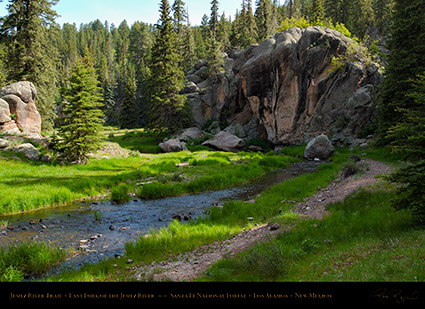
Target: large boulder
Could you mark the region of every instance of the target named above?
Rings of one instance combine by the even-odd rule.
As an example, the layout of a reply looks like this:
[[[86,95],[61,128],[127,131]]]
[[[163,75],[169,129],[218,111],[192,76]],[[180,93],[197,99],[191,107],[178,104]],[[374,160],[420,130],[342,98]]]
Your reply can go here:
[[[240,138],[236,136],[225,131],[222,131],[217,134],[216,134],[214,138],[209,140],[208,140],[202,144],[205,146],[212,147],[212,148],[228,152],[237,152],[242,151],[245,149],[246,145],[243,139]]]
[[[37,134],[41,134],[41,118],[36,106],[37,91],[34,85],[30,82],[22,81],[5,87],[0,90],[0,127],[2,131],[10,130],[11,125],[11,114],[16,115],[14,121],[16,125],[22,133]],[[6,107],[5,102],[8,106],[8,112]]]
[[[327,136],[322,134],[317,137],[313,139],[308,143],[304,153],[304,157],[307,159],[312,160],[316,159],[325,160],[329,158],[334,154],[335,150],[334,146],[332,144]]]

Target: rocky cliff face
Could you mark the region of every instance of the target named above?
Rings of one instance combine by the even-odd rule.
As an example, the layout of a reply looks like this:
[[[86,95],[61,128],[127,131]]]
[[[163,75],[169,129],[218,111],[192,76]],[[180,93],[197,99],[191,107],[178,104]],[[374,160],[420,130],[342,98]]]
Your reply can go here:
[[[306,29],[292,28],[245,50],[231,53],[225,59],[225,72],[216,77],[205,76],[206,62],[200,61],[189,73],[187,86],[183,92],[188,96],[197,125],[201,129],[216,119],[221,126],[220,130],[225,130],[227,126],[241,128],[246,139],[261,137],[276,146],[299,144],[305,144],[318,135],[325,134],[336,144],[350,144],[359,137],[359,133],[363,132],[374,123],[377,113],[371,101],[375,87],[382,77],[376,65],[366,65],[365,61],[348,62],[342,69],[336,72],[331,72],[331,59],[345,52],[352,41],[336,31],[319,27],[310,27]]]

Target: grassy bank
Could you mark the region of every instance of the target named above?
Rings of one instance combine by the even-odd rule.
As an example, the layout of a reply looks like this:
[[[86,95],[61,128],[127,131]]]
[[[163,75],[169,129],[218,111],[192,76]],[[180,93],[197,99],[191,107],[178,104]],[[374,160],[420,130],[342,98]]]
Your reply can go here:
[[[129,193],[136,192],[138,196],[144,199],[152,199],[211,190],[216,190],[240,184],[261,176],[274,169],[285,167],[298,159],[283,155],[279,156],[249,153],[242,153],[236,154],[204,151],[193,153],[187,151],[180,153],[132,156],[125,158],[91,159],[87,165],[81,166],[66,166],[0,159],[0,214],[7,214],[33,210],[39,208],[71,202],[79,199],[107,194],[107,198],[111,197],[118,202],[124,202]]]
[[[170,257],[218,240],[227,240],[244,229],[253,227],[256,223],[275,222],[290,228],[275,240],[257,246],[235,258],[223,260],[211,268],[199,281],[390,281],[425,281],[425,264],[421,258],[425,252],[421,245],[425,237],[425,233],[412,227],[411,217],[407,211],[397,212],[389,205],[394,195],[391,187],[377,188],[375,192],[364,191],[354,194],[342,202],[328,207],[331,215],[322,221],[308,220],[295,216],[291,211],[291,205],[288,201],[296,201],[315,194],[318,186],[324,187],[335,178],[341,169],[350,159],[353,153],[340,148],[329,164],[323,165],[316,173],[298,177],[272,187],[256,198],[255,203],[246,204],[242,201],[230,201],[224,204],[223,209],[211,208],[211,216],[188,223],[182,223],[175,221],[166,228],[152,232],[132,243],[127,243],[125,258],[108,260],[96,265],[86,265],[81,271],[64,273],[58,277],[48,279],[55,281],[129,281],[127,258],[132,259],[136,265],[162,261]],[[375,157],[385,157],[389,163],[396,164],[398,159],[389,155],[385,149],[372,148],[354,154]]]
[[[349,281],[396,281],[423,282],[425,278],[425,263],[423,259],[425,249],[422,245],[425,238],[425,231],[412,228],[412,221],[408,212],[404,211],[395,212],[391,206],[391,200],[394,196],[393,192],[380,189],[374,192],[364,191],[351,195],[343,202],[329,206],[331,214],[322,221],[296,219],[288,219],[285,214],[274,218],[279,224],[292,226],[290,231],[280,235],[277,239],[257,246],[235,258],[222,260],[211,268],[200,281],[311,281],[328,282]]]
[[[289,200],[300,200],[317,192],[317,186],[325,186],[337,176],[341,168],[351,155],[348,151],[340,150],[332,159],[330,163],[322,165],[316,173],[302,176],[289,180],[279,185],[274,186],[259,196],[254,204],[246,204],[242,201],[230,201],[224,204],[222,209],[212,208],[209,216],[188,223],[174,222],[168,227],[153,231],[146,236],[139,238],[136,242],[126,244],[126,258],[109,260],[97,265],[89,265],[76,272],[68,272],[50,280],[73,281],[103,281],[128,280],[126,272],[128,257],[137,263],[144,264],[167,259],[172,256],[218,240],[225,240],[240,232],[244,229],[253,227],[258,223],[267,222],[281,213],[290,212],[291,204],[281,202]],[[282,156],[273,156],[274,160]],[[202,158],[208,160],[203,153]],[[212,154],[214,158],[219,154]],[[248,154],[238,154],[244,156]]]

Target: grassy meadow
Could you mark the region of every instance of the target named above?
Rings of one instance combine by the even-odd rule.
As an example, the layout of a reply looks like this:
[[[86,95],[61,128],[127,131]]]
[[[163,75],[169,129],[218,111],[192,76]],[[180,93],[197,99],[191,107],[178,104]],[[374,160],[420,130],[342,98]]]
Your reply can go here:
[[[219,240],[225,240],[247,228],[271,222],[280,224],[285,232],[280,234],[277,238],[256,246],[234,258],[224,259],[210,269],[199,281],[425,281],[424,250],[420,244],[424,242],[425,234],[413,225],[408,211],[395,211],[391,206],[391,201],[394,196],[393,187],[382,180],[379,186],[353,194],[343,202],[329,206],[330,215],[321,221],[309,220],[296,215],[291,211],[293,203],[315,194],[318,187],[326,187],[350,161],[353,154],[387,162],[394,165],[400,164],[399,159],[385,149],[371,148],[363,150],[338,149],[329,162],[320,166],[316,173],[296,177],[271,187],[258,196],[253,203],[246,204],[242,201],[228,201],[220,208],[211,208],[209,216],[185,223],[175,221],[167,227],[152,231],[146,236],[126,245],[126,258],[106,260],[96,265],[87,265],[77,271],[68,271],[45,281],[132,281],[126,260],[131,258],[137,266],[165,260],[173,256]],[[225,153],[205,150],[197,145],[192,145],[192,151],[167,154],[137,152],[138,143],[154,147],[160,137],[151,134],[147,140],[145,131],[127,132],[115,131],[104,133],[109,142],[118,143],[124,148],[133,146],[131,155],[126,157],[92,158],[87,166],[65,166],[0,159],[0,192],[6,192],[0,198],[1,213],[10,213],[69,202],[78,199],[102,195],[118,203],[127,202],[130,192],[144,199],[151,199],[220,189],[241,184],[259,177],[272,170],[285,167],[301,159],[304,147],[286,147],[280,155],[255,153]],[[0,255],[0,272],[3,281],[18,281],[23,272],[37,273],[46,267],[32,266],[30,270],[17,268],[8,261],[19,260],[19,254],[29,254],[28,243],[21,249],[2,251]],[[58,263],[63,257],[63,253],[59,248],[46,250],[52,265]]]

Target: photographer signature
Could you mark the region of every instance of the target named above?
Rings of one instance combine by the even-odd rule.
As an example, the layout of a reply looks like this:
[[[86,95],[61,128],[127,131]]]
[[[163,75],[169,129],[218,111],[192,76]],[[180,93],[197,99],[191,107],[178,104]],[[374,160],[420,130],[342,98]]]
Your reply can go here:
[[[410,294],[404,294],[402,290],[400,289],[394,289],[390,290],[385,288],[381,288],[373,292],[370,298],[371,301],[375,301],[377,300],[381,302],[381,303],[385,303],[389,302],[401,304],[402,303],[417,301],[419,300],[419,294],[421,294],[417,291],[414,291]]]

